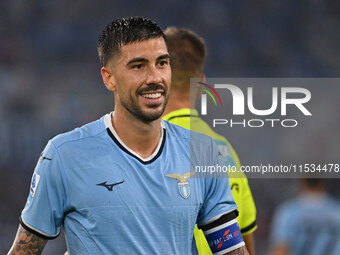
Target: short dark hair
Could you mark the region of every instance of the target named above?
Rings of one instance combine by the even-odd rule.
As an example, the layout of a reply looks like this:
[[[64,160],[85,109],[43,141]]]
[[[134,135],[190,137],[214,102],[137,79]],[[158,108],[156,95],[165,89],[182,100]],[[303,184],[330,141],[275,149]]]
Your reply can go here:
[[[192,31],[184,28],[168,27],[164,32],[167,39],[167,47],[171,58],[172,78],[172,87],[175,88],[179,86],[186,86],[190,81],[190,77],[196,77],[202,73],[205,59],[207,54],[205,42],[202,38]]]
[[[110,24],[108,24],[102,32],[98,40],[98,54],[102,65],[105,66],[114,54],[119,53],[121,45],[126,45],[133,42],[138,42],[154,38],[161,37],[165,40],[165,36],[161,28],[154,22],[149,19],[142,17],[129,17],[127,18],[121,18],[113,20]]]

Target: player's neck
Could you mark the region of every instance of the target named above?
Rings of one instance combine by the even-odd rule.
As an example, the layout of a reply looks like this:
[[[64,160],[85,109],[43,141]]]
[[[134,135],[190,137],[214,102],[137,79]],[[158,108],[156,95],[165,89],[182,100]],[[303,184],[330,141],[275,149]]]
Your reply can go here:
[[[184,108],[191,108],[190,105],[190,91],[186,93],[176,90],[172,90],[170,94],[168,103],[163,115],[164,116],[169,113],[173,111],[178,110]]]
[[[145,123],[138,119],[134,117],[129,113],[125,112],[123,113],[120,111],[115,111],[113,119],[111,120],[114,128],[119,137],[123,142],[127,146],[136,153],[143,158],[149,157],[156,149],[158,144],[161,137],[161,118],[149,123]]]

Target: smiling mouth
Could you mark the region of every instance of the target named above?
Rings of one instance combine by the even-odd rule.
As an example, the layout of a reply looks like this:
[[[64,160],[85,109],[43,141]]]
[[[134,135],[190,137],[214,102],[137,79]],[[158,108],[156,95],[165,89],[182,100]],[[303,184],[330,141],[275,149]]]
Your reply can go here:
[[[155,99],[161,97],[162,95],[162,93],[158,92],[154,92],[156,93],[149,93],[140,95],[145,98],[151,99]]]

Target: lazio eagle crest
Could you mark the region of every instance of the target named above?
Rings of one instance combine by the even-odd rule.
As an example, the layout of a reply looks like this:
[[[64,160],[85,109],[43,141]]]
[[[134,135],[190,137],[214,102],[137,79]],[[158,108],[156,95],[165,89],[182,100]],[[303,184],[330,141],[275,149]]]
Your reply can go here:
[[[185,199],[189,198],[189,197],[191,193],[190,186],[189,182],[187,182],[188,179],[192,177],[195,173],[196,172],[188,172],[182,175],[181,175],[177,173],[165,175],[167,177],[175,179],[179,181],[178,184],[178,189],[181,196]]]

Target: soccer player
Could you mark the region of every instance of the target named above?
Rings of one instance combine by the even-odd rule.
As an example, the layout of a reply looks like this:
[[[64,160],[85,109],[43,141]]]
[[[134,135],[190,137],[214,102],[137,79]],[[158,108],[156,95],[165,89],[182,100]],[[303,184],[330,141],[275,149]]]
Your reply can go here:
[[[163,119],[167,120],[170,122],[195,131],[203,133],[212,137],[218,146],[220,152],[226,161],[226,165],[236,166],[238,170],[240,166],[239,158],[229,142],[222,136],[213,131],[199,116],[193,105],[197,98],[197,94],[190,90],[190,77],[200,77],[202,82],[204,82],[203,66],[206,55],[206,47],[203,39],[192,31],[185,29],[180,29],[173,27],[169,27],[164,32],[167,38],[168,50],[171,56],[172,82],[170,98]],[[253,233],[257,229],[256,220],[256,209],[248,182],[246,176],[242,174],[242,178],[230,178],[230,184],[232,189],[232,193],[239,210],[238,220],[245,243],[250,254],[254,254]],[[196,229],[195,232],[196,243],[198,248],[199,254],[212,254],[202,231]]]
[[[106,27],[99,38],[98,49],[100,59],[102,63],[101,75],[107,88],[115,94],[115,111],[105,115],[98,120],[64,134],[59,135],[49,141],[38,162],[33,175],[28,199],[20,218],[20,226],[9,254],[40,254],[48,240],[57,237],[63,224],[69,254],[198,254],[193,237],[195,222],[204,232],[216,254],[248,254],[237,223],[237,207],[232,197],[228,178],[203,177],[191,170],[191,164],[214,165],[221,162],[216,146],[211,138],[160,120],[168,99],[171,76],[170,62],[164,35],[158,25],[147,19],[139,17],[116,19]]]
[[[300,184],[300,193],[298,197],[285,202],[279,206],[275,213],[273,222],[270,241],[271,245],[271,255],[299,255],[303,254],[314,255],[336,255],[340,254],[340,205],[338,201],[328,195],[325,188],[323,179],[303,179],[299,180]]]

